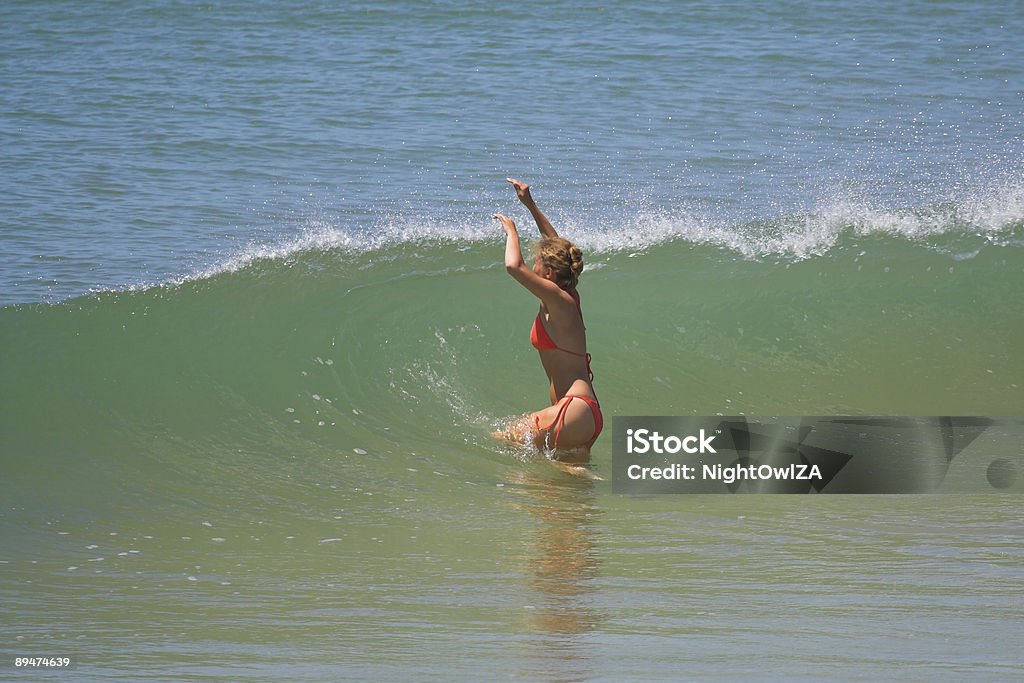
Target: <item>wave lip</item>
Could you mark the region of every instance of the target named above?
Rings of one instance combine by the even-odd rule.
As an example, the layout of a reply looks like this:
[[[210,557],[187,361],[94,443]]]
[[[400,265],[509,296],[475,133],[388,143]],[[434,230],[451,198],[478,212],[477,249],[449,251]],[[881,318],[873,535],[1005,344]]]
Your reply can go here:
[[[824,256],[851,240],[872,236],[888,236],[954,255],[956,259],[972,258],[987,246],[1024,246],[1024,185],[1009,185],[968,197],[917,208],[886,208],[840,193],[804,213],[731,223],[704,212],[649,205],[631,206],[627,211],[594,220],[582,210],[558,222],[562,233],[591,254],[590,267],[601,267],[594,257],[641,253],[672,242],[718,248],[750,260],[775,259],[799,261]],[[479,248],[493,249],[498,260],[503,236],[487,214],[438,217],[390,214],[381,216],[366,226],[344,226],[339,219],[310,218],[296,235],[273,241],[253,241],[214,261],[159,281],[143,281],[129,286],[90,289],[93,294],[115,291],[142,291],[157,287],[173,287],[243,270],[262,262],[291,265],[317,255],[346,259],[360,257],[391,260],[408,249],[418,250],[452,246],[461,251]],[[535,237],[529,217],[518,217],[526,251]]]
[[[853,198],[837,197],[804,214],[736,224],[723,223],[694,212],[679,213],[656,207],[641,208],[631,215],[599,223],[610,227],[596,230],[579,219],[564,221],[562,233],[586,249],[600,255],[643,251],[672,241],[719,247],[751,259],[779,257],[801,260],[825,255],[840,244],[844,236],[886,235],[935,247],[936,238],[979,237],[988,243],[1006,245],[1020,243],[1024,219],[1024,185],[993,190],[988,195],[916,209],[879,208]],[[293,238],[270,244],[252,244],[219,263],[175,280],[176,284],[236,271],[262,260],[284,261],[305,253],[365,254],[403,246],[462,245],[466,250],[482,244],[500,244],[501,237],[490,219],[467,216],[449,220],[394,215],[381,220],[371,230],[350,230],[324,219],[310,220],[304,230]],[[531,228],[520,222],[520,231],[527,243],[532,239]]]
[[[622,230],[583,237],[579,243],[601,252],[612,252],[650,248],[669,241],[680,241],[723,248],[749,259],[780,257],[801,260],[824,255],[840,245],[844,237],[889,236],[945,250],[946,241],[965,237],[982,239],[984,244],[1014,245],[1024,243],[1024,185],[994,189],[985,195],[913,209],[882,208],[852,197],[837,196],[802,214],[731,224],[694,214],[678,215],[666,210],[649,210],[629,219]]]

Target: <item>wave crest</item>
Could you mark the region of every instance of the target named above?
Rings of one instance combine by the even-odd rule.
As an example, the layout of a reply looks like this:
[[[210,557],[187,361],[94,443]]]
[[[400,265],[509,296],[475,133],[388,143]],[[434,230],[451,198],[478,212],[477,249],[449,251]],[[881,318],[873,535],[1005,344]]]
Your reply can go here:
[[[888,236],[959,255],[975,256],[985,245],[1024,246],[1024,184],[996,188],[976,196],[915,208],[888,208],[839,193],[803,213],[753,221],[730,223],[703,212],[654,206],[631,207],[628,212],[596,221],[582,214],[559,221],[562,233],[593,254],[639,253],[662,244],[677,242],[721,248],[747,259],[778,258],[800,260],[823,256],[849,240],[871,236]],[[260,261],[288,262],[309,254],[360,255],[405,247],[426,248],[452,244],[465,251],[484,244],[500,245],[502,234],[489,216],[466,215],[444,218],[387,214],[368,225],[343,226],[339,220],[310,217],[298,235],[271,243],[252,242],[221,260],[165,283],[176,285],[238,271]],[[525,242],[529,242],[533,228],[527,217],[518,223]]]

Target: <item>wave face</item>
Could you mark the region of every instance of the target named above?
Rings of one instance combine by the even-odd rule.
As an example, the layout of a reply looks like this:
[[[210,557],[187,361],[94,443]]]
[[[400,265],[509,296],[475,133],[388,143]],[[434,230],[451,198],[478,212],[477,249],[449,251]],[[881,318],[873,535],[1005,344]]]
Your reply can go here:
[[[68,300],[0,309],[2,444],[18,476],[7,483],[19,490],[61,473],[49,491],[58,506],[69,489],[104,498],[106,487],[80,487],[81,481],[117,480],[148,495],[173,498],[188,471],[203,474],[200,481],[244,480],[322,456],[343,457],[353,482],[404,476],[411,453],[440,467],[485,467],[508,456],[489,442],[488,431],[511,416],[540,407],[545,399],[543,377],[526,335],[536,301],[504,275],[494,234],[421,225],[414,233],[395,224],[390,233],[360,244],[335,227],[319,225],[295,243],[252,248],[212,270],[171,283]],[[1017,204],[987,209],[941,206],[910,212],[886,212],[840,206],[816,214],[723,230],[707,229],[698,221],[644,213],[599,235],[580,233],[589,264],[580,284],[598,390],[608,414],[1017,414],[1023,409],[1020,355],[1024,229]],[[222,490],[199,484],[188,495],[220,498]],[[598,463],[609,454],[604,439],[594,452]]]
[[[482,675],[493,662],[536,679],[558,671],[573,679],[582,665],[628,679],[640,662],[587,661],[591,638],[633,638],[638,621],[672,625],[681,605],[693,605],[695,633],[703,640],[709,613],[725,628],[774,627],[795,596],[830,586],[830,601],[856,606],[851,618],[887,617],[893,599],[935,606],[910,611],[895,628],[912,631],[925,619],[963,629],[988,623],[1017,584],[1005,552],[1021,525],[1013,497],[949,497],[745,496],[659,496],[656,500],[608,494],[607,483],[563,477],[531,454],[492,444],[487,431],[506,418],[544,403],[546,386],[527,333],[536,303],[504,273],[494,239],[420,237],[357,250],[323,229],[314,240],[243,254],[214,272],[175,283],[0,310],[0,500],[0,587],[13,618],[5,640],[37,650],[43,644],[79,658],[83,680],[105,680],[111,668],[140,681],[153,674],[194,679],[195,642],[213,642],[211,676],[236,681],[243,670],[270,680],[296,674],[308,681],[446,674],[472,638],[490,655],[461,664]],[[868,218],[841,226],[823,254],[772,252],[755,258],[711,241],[669,238],[588,250],[581,290],[598,392],[607,415],[770,414],[1021,414],[1022,251],[1020,223],[985,232],[948,230],[911,237],[897,230],[863,229]],[[994,661],[1011,646],[998,630],[977,638],[977,647]],[[603,436],[594,449],[595,471],[610,475],[610,437]],[[815,606],[806,613],[817,633],[835,628],[836,608],[820,616]],[[768,243],[793,222],[745,227]],[[864,586],[885,586],[887,603],[864,606]],[[722,606],[722,592],[746,591],[740,607]],[[797,632],[773,632],[766,658],[781,636],[800,642],[807,624]],[[886,646],[888,635],[856,642],[865,651]],[[788,667],[817,671],[817,654]],[[971,603],[947,586],[967,580]],[[639,590],[637,563],[655,578]],[[807,216],[794,222],[811,227],[833,220]],[[920,226],[933,211],[903,217]],[[722,579],[724,565],[743,577]],[[643,658],[657,662],[660,644]]]

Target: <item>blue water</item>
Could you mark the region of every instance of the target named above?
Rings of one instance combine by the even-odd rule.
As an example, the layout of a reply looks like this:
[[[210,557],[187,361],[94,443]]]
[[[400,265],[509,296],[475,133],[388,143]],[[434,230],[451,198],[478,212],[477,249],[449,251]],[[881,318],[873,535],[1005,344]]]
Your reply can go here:
[[[1024,12],[1000,2],[816,3],[521,3],[278,3],[108,2],[82,5],[8,1],[0,12],[0,304],[62,299],[89,291],[165,281],[205,271],[258,246],[276,245],[326,225],[349,236],[430,224],[434,233],[463,235],[486,229],[491,211],[508,206],[505,175],[523,176],[539,188],[558,218],[619,236],[631,223],[659,212],[696,219],[722,230],[853,202],[860,212],[968,202],[987,203],[980,228],[994,231],[1021,217],[1022,137]]]

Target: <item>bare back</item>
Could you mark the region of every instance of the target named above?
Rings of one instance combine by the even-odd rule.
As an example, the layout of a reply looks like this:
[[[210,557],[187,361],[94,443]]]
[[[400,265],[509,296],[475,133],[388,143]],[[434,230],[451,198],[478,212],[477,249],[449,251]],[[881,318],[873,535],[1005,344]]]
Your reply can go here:
[[[586,330],[577,298],[565,293],[565,297],[558,300],[557,308],[542,301],[530,339],[538,350],[541,362],[549,381],[552,405],[560,398],[569,393],[582,393],[596,399],[591,382],[587,352]]]

